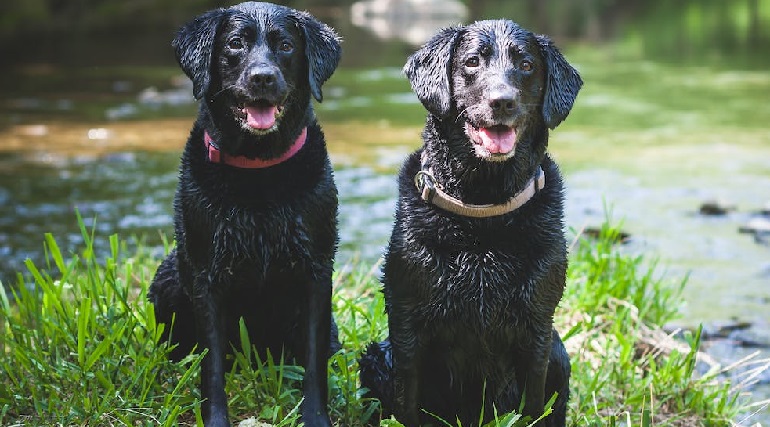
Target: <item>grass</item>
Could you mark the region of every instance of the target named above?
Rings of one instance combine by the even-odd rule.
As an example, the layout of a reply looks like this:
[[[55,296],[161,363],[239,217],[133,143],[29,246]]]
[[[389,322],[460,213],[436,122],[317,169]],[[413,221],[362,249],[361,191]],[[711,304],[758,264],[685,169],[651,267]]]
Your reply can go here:
[[[163,326],[155,323],[152,307],[146,300],[147,289],[158,261],[142,248],[127,254],[127,245],[116,236],[108,237],[110,254],[101,260],[93,251],[96,235],[80,223],[85,243],[81,249],[65,258],[52,235],[46,235],[44,245],[47,261],[43,267],[27,262],[28,274],[19,275],[18,285],[0,292],[0,370],[0,426],[35,425],[201,425],[199,392],[197,388],[199,355],[191,355],[178,364],[167,361],[168,346],[157,342]],[[654,262],[624,253],[616,244],[618,228],[605,224],[597,240],[578,237],[573,244],[567,289],[557,316],[557,326],[571,355],[573,367],[569,421],[573,426],[732,426],[753,409],[743,395],[743,385],[726,381],[722,367],[704,362],[705,356],[699,353],[700,335],[697,331],[678,341],[661,332],[660,325],[676,317],[684,280],[672,284],[656,276]],[[335,278],[334,306],[344,348],[330,360],[330,413],[336,425],[362,426],[378,411],[377,402],[362,398],[357,379],[357,355],[367,342],[386,336],[385,305],[376,280],[378,267],[354,265],[339,270]],[[303,368],[283,364],[279,354],[261,361],[249,344],[247,334],[242,329],[243,352],[235,355],[234,369],[227,382],[232,420],[247,425],[297,426]],[[488,426],[520,427],[531,423],[514,413],[501,415]],[[396,420],[383,420],[382,425],[399,426]]]

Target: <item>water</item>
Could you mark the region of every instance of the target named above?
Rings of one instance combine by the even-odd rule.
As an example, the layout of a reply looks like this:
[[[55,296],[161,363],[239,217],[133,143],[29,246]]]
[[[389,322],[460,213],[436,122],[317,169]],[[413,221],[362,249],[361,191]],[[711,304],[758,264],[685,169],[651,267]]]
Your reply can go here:
[[[764,122],[770,111],[765,94],[770,93],[770,74],[758,71],[685,66],[617,57],[613,52],[574,48],[566,53],[587,81],[568,120],[553,133],[550,149],[568,176],[567,219],[573,229],[596,225],[605,219],[605,205],[634,237],[631,249],[660,258],[673,280],[690,275],[683,314],[690,324],[735,318],[767,324],[766,309],[770,294],[770,248],[736,231],[770,200],[770,135]],[[5,98],[1,112],[16,122],[0,130],[0,278],[7,283],[22,269],[24,258],[42,261],[42,233],[51,232],[73,250],[80,240],[74,213],[75,207],[104,236],[115,232],[159,247],[162,233],[171,237],[171,208],[179,155],[195,111],[188,86],[173,67],[155,67],[156,81],[121,83],[135,89],[127,92],[112,89],[98,96],[113,73],[121,76],[115,82],[127,82],[124,69],[109,68],[83,71],[100,84],[80,89],[78,100],[57,91]],[[424,112],[396,67],[359,69],[341,68],[325,87],[326,101],[316,107],[327,134],[341,199],[341,236],[340,265],[355,259],[375,263],[389,235],[395,196],[395,175],[404,156],[418,146]],[[706,217],[696,214],[701,202],[716,198],[737,207],[725,217]],[[128,112],[121,120],[109,119],[118,111]],[[25,75],[29,88],[39,76]]]
[[[770,102],[770,77],[766,60],[769,43],[761,44],[753,54],[742,42],[743,20],[735,18],[716,31],[711,24],[718,12],[692,0],[675,3],[647,2],[646,13],[617,18],[614,43],[564,43],[566,57],[579,69],[586,83],[569,118],[551,135],[550,150],[565,171],[567,186],[567,222],[572,231],[601,224],[609,212],[633,237],[624,250],[660,259],[661,270],[674,284],[689,274],[682,323],[689,325],[734,319],[751,322],[763,331],[770,331],[770,247],[737,230],[770,201]],[[195,113],[188,83],[180,75],[165,41],[124,47],[126,62],[89,63],[89,55],[110,42],[104,39],[90,49],[85,40],[0,72],[0,281],[13,283],[26,258],[43,265],[43,234],[50,231],[65,250],[75,250],[81,242],[74,209],[103,237],[115,233],[148,246],[161,256],[163,236],[172,237],[171,203],[177,179],[178,158]],[[327,137],[340,193],[340,247],[338,265],[376,263],[385,247],[392,223],[396,192],[395,175],[404,156],[417,147],[425,113],[399,72],[405,58],[415,48],[404,39],[379,40],[377,34],[401,34],[386,27],[378,32],[336,13],[327,19],[346,37],[343,64],[324,88],[325,102],[316,107]],[[539,29],[561,37],[578,36],[584,41],[597,37],[589,25],[576,29],[550,21]],[[736,207],[724,217],[707,217],[696,213],[702,201],[718,199]],[[517,16],[538,26],[538,20],[506,2],[485,2],[497,16]],[[768,19],[767,6],[763,6],[761,18]]]

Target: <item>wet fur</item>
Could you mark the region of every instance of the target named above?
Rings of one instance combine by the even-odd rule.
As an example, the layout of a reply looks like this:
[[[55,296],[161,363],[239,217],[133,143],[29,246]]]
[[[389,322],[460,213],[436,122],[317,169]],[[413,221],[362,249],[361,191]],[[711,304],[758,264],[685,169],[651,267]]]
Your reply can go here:
[[[543,425],[564,427],[569,389],[570,361],[558,334],[553,327],[553,315],[564,290],[567,261],[563,216],[563,182],[557,166],[546,152],[549,128],[555,128],[568,114],[583,81],[547,37],[532,34],[509,20],[495,20],[442,30],[410,57],[404,68],[415,92],[429,113],[423,134],[424,146],[407,158],[401,170],[395,224],[385,256],[382,281],[389,321],[389,340],[371,344],[361,359],[361,384],[382,402],[384,415],[392,413],[407,426],[441,424],[433,415],[453,424],[458,418],[463,426],[478,425],[480,414],[485,422],[491,420],[495,409],[499,414],[521,409],[533,419],[541,415],[545,404],[556,391],[559,395]],[[414,177],[424,162],[430,165],[442,190],[470,204],[500,204],[523,189],[540,165],[546,175],[546,186],[521,208],[500,216],[479,219],[459,216],[423,202],[415,188]],[[513,154],[503,159],[485,157],[476,150],[465,129],[466,122],[480,127],[513,122],[518,134]],[[501,90],[514,101],[510,109],[492,110],[490,102]],[[525,59],[535,65],[532,72],[524,72],[521,60]],[[466,66],[473,55],[480,61],[477,67]]]
[[[327,358],[340,347],[331,311],[331,279],[337,243],[337,193],[323,135],[315,117],[310,96],[322,100],[321,86],[335,70],[340,57],[340,40],[333,30],[306,13],[273,4],[252,2],[206,12],[181,28],[173,43],[179,64],[194,83],[194,94],[202,103],[182,156],[179,181],[174,203],[174,221],[177,246],[159,266],[149,292],[158,321],[167,324],[164,338],[177,345],[170,357],[180,360],[195,347],[208,350],[201,367],[201,391],[205,426],[229,426],[224,380],[229,364],[224,358],[233,345],[239,347],[239,320],[243,318],[253,345],[262,352],[270,351],[277,360],[282,354],[305,367],[302,413],[305,426],[330,426],[327,410]],[[203,140],[206,130],[224,154],[271,159],[284,153],[304,127],[308,128],[307,141],[298,153],[284,162],[265,169],[245,169],[209,162]],[[249,131],[238,117],[239,104],[268,99],[284,107],[274,131]],[[253,67],[268,67],[276,84],[260,85],[250,78]],[[278,44],[287,40],[294,50],[281,53]],[[244,49],[231,49],[234,36],[242,39]]]

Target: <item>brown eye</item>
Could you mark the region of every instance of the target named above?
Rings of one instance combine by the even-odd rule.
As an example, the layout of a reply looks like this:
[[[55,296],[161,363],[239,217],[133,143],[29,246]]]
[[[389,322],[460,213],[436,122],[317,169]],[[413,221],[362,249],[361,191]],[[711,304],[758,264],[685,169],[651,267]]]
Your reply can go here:
[[[244,46],[243,40],[239,37],[234,37],[227,41],[227,46],[229,49],[236,50],[242,49]]]
[[[286,52],[287,53],[292,51],[293,49],[293,45],[290,43],[285,41],[280,44],[279,48],[282,52]]]
[[[467,58],[465,62],[465,66],[468,67],[474,68],[479,66],[479,59],[476,55],[471,57]]]
[[[533,67],[534,69],[532,62],[531,62],[527,60],[523,60],[520,65],[520,69],[523,71],[527,72],[532,71]]]

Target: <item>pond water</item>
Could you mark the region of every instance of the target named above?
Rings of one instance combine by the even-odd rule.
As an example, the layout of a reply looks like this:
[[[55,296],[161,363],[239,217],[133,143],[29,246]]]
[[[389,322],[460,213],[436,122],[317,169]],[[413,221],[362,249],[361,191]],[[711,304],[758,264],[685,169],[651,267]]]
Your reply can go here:
[[[571,233],[600,224],[609,215],[633,236],[624,250],[658,259],[661,270],[674,284],[689,274],[682,311],[685,326],[735,319],[753,323],[765,342],[770,342],[770,247],[767,241],[737,231],[770,203],[770,73],[761,61],[711,59],[678,61],[650,56],[648,47],[631,33],[620,44],[564,43],[564,54],[579,70],[586,83],[569,118],[551,134],[550,150],[567,176],[567,221]],[[160,256],[164,237],[172,238],[172,200],[177,178],[178,157],[195,113],[189,85],[172,62],[172,52],[155,47],[147,55],[158,59],[144,63],[86,63],[36,59],[0,71],[0,282],[13,284],[27,257],[39,264],[44,260],[43,233],[52,232],[61,246],[73,251],[81,241],[74,210],[102,237],[114,233],[149,246]],[[399,69],[413,47],[403,40],[383,40],[342,16],[333,23],[346,39],[346,59],[324,89],[325,102],[315,106],[328,139],[340,195],[340,267],[356,262],[374,265],[380,257],[390,232],[396,195],[395,175],[404,156],[417,147],[425,114]],[[735,207],[724,216],[702,216],[697,209],[706,200],[718,200]],[[635,28],[644,30],[647,19]]]
[[[762,324],[769,322],[766,310],[770,296],[770,247],[737,231],[770,201],[770,134],[764,119],[770,116],[770,73],[675,65],[619,58],[610,53],[577,47],[567,51],[568,58],[580,69],[586,84],[569,119],[553,133],[550,148],[567,175],[567,225],[575,230],[600,224],[608,213],[633,235],[629,249],[659,258],[673,281],[690,274],[683,313],[691,323],[736,318]],[[42,234],[50,231],[72,249],[79,240],[74,208],[104,236],[114,232],[160,247],[161,235],[171,236],[171,202],[176,182],[178,158],[195,109],[185,83],[167,82],[180,80],[174,67],[160,67],[152,72],[159,76],[154,91],[148,83],[116,79],[137,88],[127,93],[112,90],[91,101],[103,85],[79,90],[80,100],[60,92],[5,98],[2,112],[16,121],[0,128],[0,278],[8,284],[23,266],[23,259],[42,260]],[[424,112],[396,67],[367,69],[341,68],[326,86],[326,101],[316,106],[328,137],[341,198],[341,265],[355,259],[375,263],[389,235],[395,196],[395,175],[404,156],[418,146]],[[720,199],[736,209],[716,218],[697,214],[701,202]],[[84,70],[97,82],[127,70]],[[98,110],[102,119],[87,117]],[[33,81],[46,76],[27,75]]]

